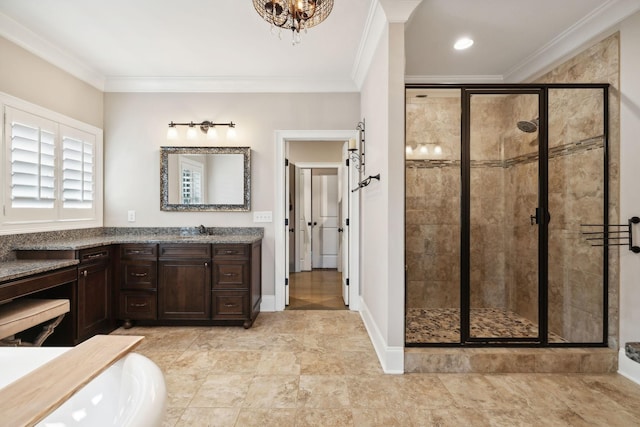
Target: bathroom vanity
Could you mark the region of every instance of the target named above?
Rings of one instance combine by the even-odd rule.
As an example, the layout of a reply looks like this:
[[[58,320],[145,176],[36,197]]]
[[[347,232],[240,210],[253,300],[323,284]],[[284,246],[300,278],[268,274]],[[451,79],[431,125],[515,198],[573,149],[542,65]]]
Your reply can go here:
[[[0,298],[7,289],[25,288],[23,282],[37,272],[27,270],[48,263],[51,270],[45,276],[55,279],[57,286],[42,285],[36,289],[26,289],[17,294],[13,292],[7,298],[35,293],[41,297],[70,299],[71,309],[49,344],[62,345],[74,345],[100,333],[109,333],[121,323],[130,328],[134,323],[148,325],[219,325],[251,327],[260,310],[261,294],[261,247],[263,232],[261,228],[208,229],[186,228],[140,228],[135,229],[109,229],[102,235],[76,239],[18,244],[14,249],[18,260],[13,263],[24,267],[21,273],[0,279]],[[63,281],[56,277],[62,272],[55,268],[56,264],[65,267]]]

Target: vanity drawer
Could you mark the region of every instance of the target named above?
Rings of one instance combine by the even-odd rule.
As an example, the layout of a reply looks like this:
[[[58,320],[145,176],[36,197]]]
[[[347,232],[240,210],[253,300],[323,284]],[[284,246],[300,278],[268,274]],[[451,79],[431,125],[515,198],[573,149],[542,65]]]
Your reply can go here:
[[[162,258],[167,258],[174,259],[181,258],[198,259],[211,258],[211,244],[160,244],[159,251],[159,256]]]
[[[120,247],[120,259],[137,259],[146,258],[155,259],[157,256],[157,244],[121,244]]]
[[[98,261],[103,260],[108,260],[110,255],[110,246],[105,246],[103,247],[81,250],[79,253],[79,260],[81,264],[85,263]]]
[[[121,279],[120,284],[121,289],[156,289],[157,285],[157,261],[132,261],[124,260],[120,262]]]
[[[226,260],[222,261],[214,260],[213,265],[213,289],[248,289],[248,281],[249,277],[248,262],[243,260]]]
[[[157,297],[155,293],[135,292],[120,292],[120,318],[136,320],[137,319],[146,319],[153,320],[157,318]]]
[[[249,305],[248,292],[236,291],[212,291],[213,318],[214,320],[227,319],[243,319],[247,317],[249,312]]]
[[[242,244],[230,244],[226,245],[214,245],[213,250],[213,254],[214,258],[218,258],[233,259],[242,258],[244,259],[249,257],[250,246]]]

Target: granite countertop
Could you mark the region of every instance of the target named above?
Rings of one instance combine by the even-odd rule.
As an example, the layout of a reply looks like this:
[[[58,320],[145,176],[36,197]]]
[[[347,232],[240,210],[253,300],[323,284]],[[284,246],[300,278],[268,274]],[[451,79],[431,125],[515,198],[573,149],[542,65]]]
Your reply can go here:
[[[46,272],[70,266],[78,265],[79,261],[77,260],[66,259],[64,260],[29,260],[7,261],[0,263],[0,282],[4,282],[28,276]]]
[[[141,244],[150,243],[194,243],[217,244],[249,244],[254,243],[262,239],[262,235],[250,234],[224,235],[209,235],[205,234],[187,235],[179,235],[175,234],[167,235],[157,235],[108,235],[74,239],[47,241],[32,243],[28,243],[14,246],[13,250],[77,250],[109,245],[116,244],[137,243]]]

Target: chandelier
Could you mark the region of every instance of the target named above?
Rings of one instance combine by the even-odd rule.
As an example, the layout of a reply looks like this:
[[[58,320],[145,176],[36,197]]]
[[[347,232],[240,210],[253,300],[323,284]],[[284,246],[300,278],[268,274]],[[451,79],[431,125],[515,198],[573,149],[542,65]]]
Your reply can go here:
[[[327,18],[333,7],[334,0],[253,0],[254,7],[260,16],[265,20],[271,24],[272,32],[282,29],[291,30],[292,32],[294,45],[300,42],[300,30],[306,31],[309,28],[319,24]]]

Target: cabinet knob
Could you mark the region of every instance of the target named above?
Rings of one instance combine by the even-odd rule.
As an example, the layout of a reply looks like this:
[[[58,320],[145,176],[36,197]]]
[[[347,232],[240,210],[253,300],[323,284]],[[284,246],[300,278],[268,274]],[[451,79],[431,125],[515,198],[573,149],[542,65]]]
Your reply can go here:
[[[237,305],[235,304],[229,303],[225,303],[224,306],[228,308],[234,307]]]
[[[146,277],[147,275],[147,273],[132,273],[134,272],[130,273],[131,276],[136,277]]]
[[[206,267],[210,266],[209,265],[208,262],[205,262],[204,265]]]
[[[82,273],[83,276],[86,277],[87,277],[88,273],[87,270],[84,270]]]
[[[147,305],[147,303],[133,303],[129,305],[132,307],[141,308],[143,307],[146,307]]]

